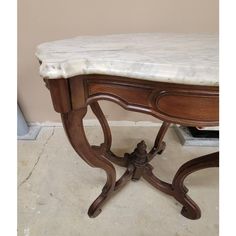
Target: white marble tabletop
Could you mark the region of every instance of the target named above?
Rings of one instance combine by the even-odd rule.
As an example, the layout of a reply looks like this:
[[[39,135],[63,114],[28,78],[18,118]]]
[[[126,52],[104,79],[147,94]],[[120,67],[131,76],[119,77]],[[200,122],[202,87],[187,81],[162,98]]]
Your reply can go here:
[[[82,36],[69,39],[43,43],[37,47],[36,55],[42,63],[40,66],[40,76],[51,79],[62,78],[68,78],[76,75],[89,74],[98,74],[115,75],[148,80],[175,83],[183,84],[204,85],[216,86],[219,84],[218,75],[218,36],[211,34],[184,34],[162,33],[143,33],[139,34],[126,34],[98,36]]]

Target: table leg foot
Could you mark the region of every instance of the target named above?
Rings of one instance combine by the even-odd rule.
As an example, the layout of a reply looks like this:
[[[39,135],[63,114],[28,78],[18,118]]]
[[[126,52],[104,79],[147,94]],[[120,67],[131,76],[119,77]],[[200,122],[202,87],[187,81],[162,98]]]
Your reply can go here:
[[[192,173],[199,170],[206,168],[214,167],[218,167],[219,165],[219,152],[215,152],[215,153],[210,154],[197,158],[194,159],[187,162],[180,167],[175,176],[172,183],[173,195],[177,201],[181,203],[183,206],[181,213],[181,214],[187,218],[192,219],[198,219],[201,217],[201,213],[200,209],[196,203],[187,195],[188,190],[184,184],[184,181],[187,176]]]
[[[89,208],[88,212],[88,216],[91,218],[94,218],[98,216],[102,211],[101,207],[104,203],[106,199],[105,197],[101,196],[99,196],[93,203]]]
[[[146,166],[145,171],[143,176],[145,180],[149,182],[152,186],[163,192],[176,198],[177,202],[178,201],[185,206],[182,209],[181,214],[187,218],[192,219],[196,219],[200,218],[201,214],[199,207],[197,206],[195,202],[192,201],[189,197],[185,195],[187,191],[187,190],[183,185],[183,194],[184,196],[179,195],[177,191],[176,193],[171,184],[165,182],[156,177],[152,172],[153,167],[150,164]]]
[[[167,183],[161,180],[155,176],[152,172],[153,168],[150,164],[146,164],[145,169],[143,173],[143,178],[151,184],[152,186],[165,193],[172,196],[179,202],[183,205],[181,212],[182,215],[189,219],[199,219],[201,216],[201,211],[197,204],[187,195],[188,190],[184,184],[185,178],[190,174],[194,172],[205,168],[214,167],[219,167],[219,153],[217,152],[215,153],[209,154],[189,161],[182,165],[177,172],[173,180],[172,184]]]
[[[185,217],[189,219],[195,220],[200,218],[201,216],[201,212],[200,208],[196,205],[193,207],[188,207],[190,206],[186,207],[184,206],[181,211],[181,214]]]
[[[109,195],[106,194],[107,189],[104,187],[101,194],[100,195],[92,204],[89,209],[88,212],[89,217],[94,218],[100,214],[102,210],[102,207],[112,195],[123,187],[124,187],[126,183],[128,183],[131,179],[133,175],[134,170],[134,166],[130,165],[129,165],[126,171],[115,184],[115,186],[113,192]]]
[[[88,213],[90,217],[95,217],[101,212],[101,208],[104,204],[109,198],[112,194],[114,190],[116,182],[116,172],[114,167],[107,159],[93,151],[87,140],[84,130],[83,123],[83,118],[87,112],[87,108],[82,108],[75,111],[71,111],[67,113],[61,115],[64,128],[66,132],[68,138],[72,146],[82,159],[87,162],[90,166],[103,169],[106,173],[107,177],[107,180],[102,192],[98,198],[94,202],[90,208]]]

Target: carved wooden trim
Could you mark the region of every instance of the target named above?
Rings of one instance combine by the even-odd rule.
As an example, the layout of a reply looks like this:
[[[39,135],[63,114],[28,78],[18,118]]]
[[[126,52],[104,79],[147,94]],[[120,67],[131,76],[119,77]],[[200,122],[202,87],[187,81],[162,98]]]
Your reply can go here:
[[[219,113],[218,106],[219,102],[217,94],[209,94],[199,93],[188,91],[189,92],[183,91],[176,92],[170,91],[163,92],[159,92],[156,98],[155,102],[156,110],[160,113],[174,118],[181,119],[186,119],[198,121],[202,121],[202,120],[211,122],[217,122],[219,119]]]
[[[95,101],[102,100],[108,100],[118,104],[127,110],[149,114],[167,122],[191,126],[214,126],[218,125],[219,116],[218,115],[219,111],[218,104],[218,100],[219,92],[217,87],[203,86],[196,86],[173,84],[140,80],[136,79],[126,79],[116,76],[103,76],[87,75],[88,96],[87,103],[89,104]],[[211,113],[209,116],[209,108]]]

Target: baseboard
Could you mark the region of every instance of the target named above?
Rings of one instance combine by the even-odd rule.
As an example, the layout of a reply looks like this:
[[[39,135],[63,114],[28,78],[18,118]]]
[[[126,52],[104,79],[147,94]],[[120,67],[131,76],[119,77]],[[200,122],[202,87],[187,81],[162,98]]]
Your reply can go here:
[[[161,125],[162,124],[158,122],[158,123],[147,121],[136,121],[138,122],[130,121],[108,121],[110,127],[125,127],[123,126],[130,127],[160,127]],[[44,122],[31,122],[30,121],[29,126],[33,126],[50,127],[62,127],[62,123],[60,122],[53,122],[48,121]],[[90,127],[89,126],[93,127],[100,126],[100,123],[95,119],[86,119],[88,120],[84,120],[84,126]]]

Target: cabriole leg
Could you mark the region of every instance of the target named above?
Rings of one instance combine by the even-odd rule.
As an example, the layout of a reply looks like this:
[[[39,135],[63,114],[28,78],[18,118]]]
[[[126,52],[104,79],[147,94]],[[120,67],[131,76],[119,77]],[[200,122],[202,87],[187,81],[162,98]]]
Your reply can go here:
[[[162,125],[159,130],[155,140],[154,145],[150,152],[148,154],[148,162],[150,162],[156,155],[157,154],[161,154],[165,149],[166,145],[164,141],[163,140],[164,137],[170,125],[170,123],[164,121],[162,124]]]
[[[206,168],[214,167],[218,167],[219,165],[219,152],[214,152],[216,153],[209,154],[192,160],[187,162],[180,167],[175,176],[172,183],[173,195],[177,201],[184,205],[183,206],[181,213],[184,216],[190,219],[198,219],[201,217],[201,213],[200,209],[196,203],[187,195],[188,190],[185,186],[184,183],[185,178],[190,174],[196,171]]]
[[[90,166],[98,168],[102,168],[106,173],[107,177],[107,182],[103,188],[102,192],[89,208],[88,215],[91,217],[95,217],[101,212],[101,208],[104,204],[109,198],[112,194],[114,190],[116,181],[116,173],[114,168],[112,164],[107,160],[101,156],[96,154],[91,148],[88,142],[84,131],[83,124],[83,118],[87,112],[87,108],[81,108],[81,109],[69,112],[61,115],[64,128],[71,144],[75,150],[80,156],[83,160],[87,162]]]

